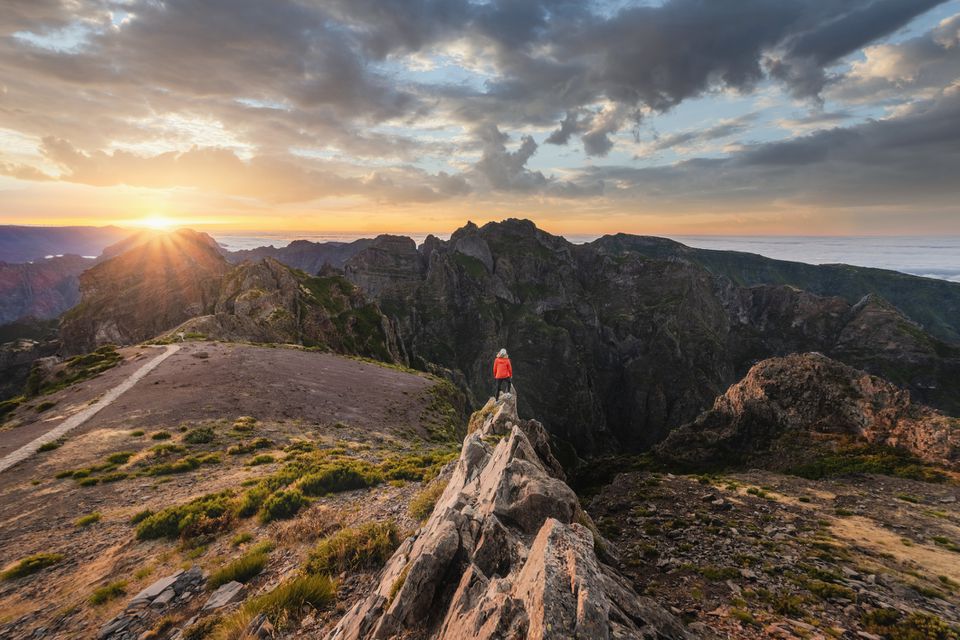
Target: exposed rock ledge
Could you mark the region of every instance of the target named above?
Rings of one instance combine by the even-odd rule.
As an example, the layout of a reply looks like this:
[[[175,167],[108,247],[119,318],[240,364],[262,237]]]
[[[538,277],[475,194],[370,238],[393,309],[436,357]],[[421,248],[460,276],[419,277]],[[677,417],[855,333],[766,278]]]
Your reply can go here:
[[[515,396],[490,402],[471,419],[472,432],[467,436],[447,486],[428,521],[399,547],[387,564],[375,591],[352,608],[327,637],[331,640],[357,640],[397,638],[464,639],[520,639],[693,638],[680,623],[652,600],[637,595],[623,577],[597,557],[592,522],[580,507],[576,496],[564,481],[559,465],[550,452],[546,432],[537,421],[517,419]],[[598,536],[597,549],[605,544]]]

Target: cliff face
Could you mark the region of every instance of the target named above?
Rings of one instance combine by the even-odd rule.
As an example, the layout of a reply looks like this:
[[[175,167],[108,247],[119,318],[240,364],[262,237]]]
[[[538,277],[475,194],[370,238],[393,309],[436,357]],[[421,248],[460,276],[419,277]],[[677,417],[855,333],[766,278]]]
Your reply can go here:
[[[436,363],[462,373],[476,398],[490,394],[492,355],[502,346],[510,351],[516,377],[524,386],[523,409],[542,417],[551,432],[584,454],[603,449],[642,449],[660,440],[671,429],[695,418],[758,360],[797,351],[818,350],[897,381],[927,403],[960,412],[960,400],[950,390],[960,383],[960,350],[932,337],[886,302],[870,297],[854,305],[841,297],[824,297],[785,285],[741,286],[676,253],[677,243],[653,238],[618,237],[579,246],[541,231],[528,221],[510,220],[478,227],[470,223],[444,242],[430,236],[417,251],[411,240],[383,236],[346,263],[345,276],[374,298],[397,325],[404,348],[416,364]]]
[[[34,263],[14,264],[0,263],[0,326],[28,317],[43,319],[55,318],[79,302],[79,277],[82,272],[94,264],[92,260],[73,255],[38,260]]]
[[[226,257],[231,263],[238,264],[245,261],[257,261],[267,258],[271,258],[293,268],[301,270],[309,274],[316,274],[326,267],[342,269],[346,261],[371,244],[373,240],[362,239],[351,242],[314,242],[303,240],[297,240],[284,247],[277,248],[272,246],[229,252]]]
[[[368,302],[356,287],[339,276],[310,277],[268,258],[255,263],[244,263],[233,269],[224,277],[219,289],[219,294],[210,314],[192,319],[179,327],[175,332],[198,333],[217,340],[299,344],[310,347],[324,347],[336,352],[366,356],[390,362],[401,362],[394,329],[374,304]]]
[[[68,351],[88,351],[104,343],[131,344],[163,335],[176,340],[176,333],[199,334],[211,339],[301,345],[374,358],[389,362],[405,362],[398,345],[395,329],[375,304],[368,301],[357,287],[338,275],[310,276],[269,258],[230,267],[208,235],[184,231],[164,235],[146,234],[125,244],[126,250],[84,273],[81,278],[82,302],[65,316],[60,331]]]
[[[784,468],[813,457],[839,443],[864,443],[904,448],[919,459],[936,464],[953,465],[960,461],[960,421],[912,402],[909,393],[886,381],[816,353],[764,360],[752,368],[746,377],[717,398],[712,408],[693,422],[674,431],[657,448],[658,454],[673,461],[692,465],[749,463],[768,468]]]
[[[372,593],[351,609],[327,637],[331,640],[377,640],[400,637],[409,638],[492,640],[498,638],[559,639],[655,638],[663,640],[694,637],[675,619],[650,598],[640,597],[614,568],[603,563],[595,550],[607,544],[591,531],[592,523],[565,482],[556,460],[551,455],[546,433],[537,421],[518,419],[513,396],[496,403],[492,400],[470,420],[475,430],[467,436],[451,476],[428,521],[398,548],[386,565]]]
[[[89,351],[103,343],[128,344],[148,339],[208,310],[215,299],[220,280],[230,267],[205,236],[185,229],[170,234],[154,235],[125,252],[101,263],[83,273],[80,278],[81,303],[66,314],[61,325],[61,335],[68,350],[74,352]]]

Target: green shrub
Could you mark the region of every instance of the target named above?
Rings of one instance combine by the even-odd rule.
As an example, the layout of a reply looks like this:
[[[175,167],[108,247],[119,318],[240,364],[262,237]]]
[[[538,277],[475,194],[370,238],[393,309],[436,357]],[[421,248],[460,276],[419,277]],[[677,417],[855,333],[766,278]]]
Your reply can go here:
[[[100,479],[95,477],[86,477],[78,480],[78,485],[82,487],[87,487],[97,485],[100,481]]]
[[[312,496],[320,496],[332,493],[373,486],[381,482],[381,477],[372,464],[358,460],[345,460],[325,464],[315,471],[305,476],[297,485],[304,494]]]
[[[810,479],[818,479],[848,475],[870,473],[899,477],[930,482],[945,482],[948,478],[943,472],[926,464],[914,457],[907,451],[891,447],[869,445],[846,447],[810,463],[790,469],[789,473]]]
[[[229,582],[234,581],[245,583],[262,572],[267,562],[267,553],[251,552],[244,555],[213,572],[207,581],[209,589],[215,589]]]
[[[408,507],[408,512],[410,516],[420,521],[424,521],[432,514],[437,501],[447,486],[447,482],[442,482],[435,480],[425,487],[413,497]]]
[[[235,640],[243,637],[244,630],[252,619],[261,614],[265,615],[274,625],[280,626],[307,606],[322,610],[331,604],[336,600],[337,586],[333,579],[325,575],[308,575],[293,578],[282,583],[271,591],[245,602],[237,612],[224,618],[223,622],[216,628],[214,637],[220,640]]]
[[[38,449],[39,452],[45,452],[57,449],[63,444],[63,440],[57,440],[49,442],[43,443]]]
[[[151,457],[156,458],[163,458],[175,454],[186,452],[186,447],[176,444],[166,443],[152,446],[150,449]]]
[[[129,522],[132,524],[138,524],[147,518],[151,516],[154,512],[148,509],[146,509],[136,513],[130,518]]]
[[[888,640],[960,640],[960,630],[956,627],[949,625],[938,617],[929,614],[917,612],[906,615],[892,609],[879,609],[863,614],[861,621],[865,629],[869,632],[883,637]]]
[[[115,472],[107,474],[100,477],[101,482],[106,483],[110,483],[122,480],[128,477],[128,474],[124,472]]]
[[[259,518],[262,523],[268,523],[275,520],[288,519],[294,516],[307,502],[299,490],[293,489],[291,490],[282,490],[275,493],[265,500],[259,515]]]
[[[229,494],[224,492],[215,494],[207,494],[184,504],[166,508],[145,518],[139,523],[136,533],[137,539],[146,540],[166,537],[171,539],[181,536],[190,537],[190,530],[215,531],[222,529],[228,524],[231,507]]]
[[[273,446],[273,442],[266,438],[261,437],[251,441],[241,442],[227,449],[227,453],[231,455],[240,455],[252,453],[260,449],[269,448]]]
[[[250,416],[240,416],[233,424],[233,430],[246,432],[254,430],[257,420]]]
[[[341,572],[380,568],[389,558],[400,542],[398,528],[394,521],[390,520],[385,522],[370,522],[355,528],[345,528],[321,540],[310,555],[305,568],[308,573],[337,575]]]
[[[237,534],[231,541],[231,545],[235,547],[239,546],[253,540],[254,537],[252,533],[248,532],[243,532]]]
[[[210,636],[220,624],[222,620],[220,616],[212,616],[202,619],[189,626],[184,630],[182,640],[202,640]]]
[[[204,444],[212,442],[214,439],[214,433],[212,427],[200,427],[187,432],[182,441],[191,444]]]
[[[159,476],[190,472],[200,467],[200,461],[194,457],[187,457],[168,463],[162,463],[149,467],[143,471],[145,474],[151,476]]]
[[[11,580],[33,574],[43,569],[54,565],[63,560],[63,555],[56,553],[39,553],[34,555],[21,559],[16,565],[0,574],[0,579],[5,580]]]
[[[98,522],[102,519],[102,515],[98,512],[93,512],[79,518],[75,521],[75,526],[80,527],[86,527]]]
[[[267,454],[262,454],[256,456],[250,460],[247,464],[249,466],[257,466],[265,464],[269,464],[275,462],[274,456]]]
[[[267,498],[271,494],[270,489],[263,485],[258,485],[246,491],[240,499],[236,506],[235,510],[237,515],[242,518],[250,517],[256,514],[260,509]]]
[[[46,411],[52,408],[58,404],[54,401],[43,401],[37,405],[35,409],[37,413],[41,413]]]
[[[120,580],[96,589],[89,599],[90,604],[97,606],[122,596],[126,594],[126,581]]]
[[[718,581],[733,579],[741,577],[738,569],[730,567],[720,567],[710,565],[706,566],[698,567],[698,572],[709,580]]]
[[[137,429],[139,430],[130,431],[130,436],[133,437],[142,437],[146,433],[142,430]]]
[[[108,463],[113,464],[123,464],[127,462],[134,454],[134,452],[117,452],[109,455],[106,459]]]
[[[151,434],[151,439],[159,441],[160,440],[167,440],[173,437],[168,431],[159,431]]]

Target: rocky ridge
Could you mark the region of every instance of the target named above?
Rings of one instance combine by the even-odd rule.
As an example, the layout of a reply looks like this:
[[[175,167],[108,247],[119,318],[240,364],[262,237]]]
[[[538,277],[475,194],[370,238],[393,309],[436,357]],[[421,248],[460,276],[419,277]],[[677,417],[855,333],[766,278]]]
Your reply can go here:
[[[766,360],[754,366],[744,378],[716,400],[712,408],[693,422],[674,431],[655,449],[658,455],[674,462],[690,465],[751,463],[765,468],[782,468],[836,448],[838,443],[868,444],[902,448],[925,462],[950,466],[960,461],[960,421],[913,402],[909,393],[888,382],[817,353],[807,353]]]
[[[739,280],[711,270],[683,251],[659,252],[660,239],[619,236],[579,246],[540,230],[526,220],[508,220],[479,227],[470,222],[444,241],[430,235],[418,249],[410,238],[383,236],[345,263],[344,275],[377,302],[398,328],[402,348],[416,367],[435,364],[462,373],[475,399],[489,395],[489,357],[503,346],[510,352],[517,378],[525,382],[521,410],[540,417],[553,435],[572,446],[564,457],[614,450],[641,451],[660,441],[671,429],[693,420],[758,360],[800,351],[819,351],[905,387],[920,401],[952,413],[960,410],[960,400],[952,390],[960,383],[960,348],[934,337],[886,300],[870,294],[856,299],[810,293],[787,284],[742,285]],[[953,297],[960,287],[950,283],[936,283]],[[926,291],[923,279],[913,278],[917,295]],[[909,292],[898,291],[899,300],[909,298]]]
[[[403,542],[385,566],[379,583],[371,594],[352,608],[326,637],[331,640],[405,638],[557,638],[692,638],[677,620],[649,598],[639,596],[615,569],[600,560],[605,544],[564,479],[562,470],[550,452],[547,435],[538,421],[518,419],[515,395],[495,403],[492,399],[471,420],[471,427],[448,483],[430,518],[416,533]]]

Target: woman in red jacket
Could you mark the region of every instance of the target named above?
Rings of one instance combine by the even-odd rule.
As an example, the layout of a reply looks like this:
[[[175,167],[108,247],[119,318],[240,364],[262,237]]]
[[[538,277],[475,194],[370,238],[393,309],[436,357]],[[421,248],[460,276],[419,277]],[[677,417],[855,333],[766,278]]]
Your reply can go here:
[[[506,349],[501,349],[498,354],[494,362],[493,373],[497,383],[496,399],[498,400],[502,387],[505,385],[507,395],[511,392],[512,366],[507,353]]]

